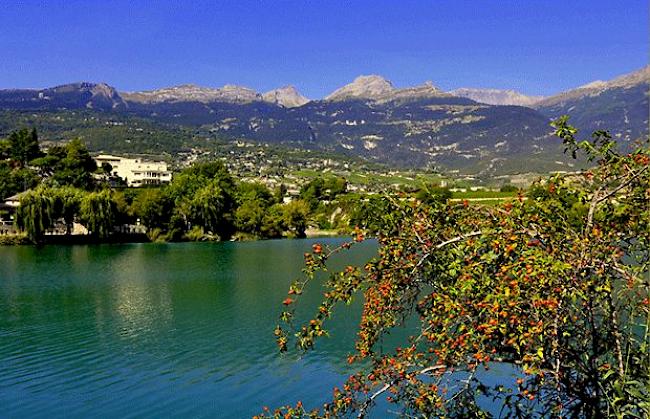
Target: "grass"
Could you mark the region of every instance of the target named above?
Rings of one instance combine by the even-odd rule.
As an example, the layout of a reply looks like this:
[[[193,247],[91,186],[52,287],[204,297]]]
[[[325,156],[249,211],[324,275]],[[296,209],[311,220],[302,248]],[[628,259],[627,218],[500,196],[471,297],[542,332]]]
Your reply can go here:
[[[0,235],[0,245],[20,245],[31,244],[31,242],[26,235],[22,234],[15,234],[11,235]]]
[[[518,192],[506,192],[492,191],[488,191],[478,190],[480,191],[453,192],[452,197],[454,199],[461,199],[484,198],[492,198],[496,199],[513,198],[518,196]]]
[[[440,182],[442,178],[438,175],[434,174],[429,174],[399,173],[388,175],[382,173],[372,172],[329,172],[325,174],[320,171],[308,169],[301,169],[292,173],[296,176],[310,179],[319,177],[338,176],[344,177],[350,184],[359,185],[381,184],[388,185],[420,186],[424,184],[436,184]]]

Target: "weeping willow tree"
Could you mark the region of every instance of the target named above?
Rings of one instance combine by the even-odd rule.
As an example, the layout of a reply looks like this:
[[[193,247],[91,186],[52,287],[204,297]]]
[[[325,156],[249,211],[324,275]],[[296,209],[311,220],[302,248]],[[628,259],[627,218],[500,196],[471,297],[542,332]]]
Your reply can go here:
[[[32,241],[36,242],[40,242],[45,234],[46,230],[52,227],[57,218],[55,200],[53,194],[46,187],[40,187],[27,192],[20,198],[20,205],[17,209],[17,224],[19,228],[25,232]]]
[[[116,202],[113,197],[113,192],[109,190],[101,190],[103,191],[88,193],[80,200],[80,219],[87,229],[93,234],[101,238],[106,238],[112,233],[118,211]]]
[[[83,196],[83,191],[72,187],[67,186],[65,187],[56,188],[52,190],[54,199],[55,213],[58,218],[62,218],[64,220],[66,227],[66,234],[71,234],[73,224],[77,215],[79,214],[81,201]]]
[[[213,181],[197,191],[193,198],[189,200],[186,209],[188,213],[187,219],[194,224],[202,227],[208,232],[219,235],[221,237],[227,237],[230,233],[228,226],[230,225],[230,213],[226,213],[226,198],[223,189],[217,181]]]

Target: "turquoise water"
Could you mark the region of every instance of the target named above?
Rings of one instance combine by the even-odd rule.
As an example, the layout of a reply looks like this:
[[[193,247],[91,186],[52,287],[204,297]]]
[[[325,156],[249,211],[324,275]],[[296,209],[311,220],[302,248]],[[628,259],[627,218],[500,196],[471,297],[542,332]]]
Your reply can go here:
[[[300,274],[304,254],[316,240],[279,240],[239,243],[205,243],[27,247],[0,247],[0,418],[175,417],[245,418],[261,412],[264,405],[274,407],[302,400],[307,407],[315,407],[330,399],[332,387],[340,385],[350,373],[346,358],[351,353],[360,314],[360,302],[338,308],[330,324],[331,337],[319,341],[316,350],[303,355],[278,355],[273,333],[290,282]],[[365,263],[376,253],[376,243],[365,242],[333,260],[333,268]],[[300,303],[303,318],[316,309],[322,289],[316,282]],[[485,376],[490,382],[512,382],[512,368],[496,365]],[[401,327],[380,345],[386,350],[404,339],[409,331]],[[374,411],[374,417],[392,417],[385,404]],[[497,415],[500,407],[485,399],[486,406]],[[326,239],[317,241],[335,245],[340,239]]]
[[[272,332],[290,281],[300,274],[303,253],[311,248],[312,240],[281,240],[243,243],[207,243],[26,247],[0,247],[0,417],[27,417],[251,417],[267,405],[272,407],[302,399],[313,407],[327,399],[333,386],[341,383],[347,375],[345,357],[351,350],[359,313],[358,306],[344,307],[333,320],[332,337],[321,341],[317,350],[302,357],[278,355]],[[365,243],[338,261],[339,265],[366,262],[376,251],[374,243]],[[315,284],[314,292],[308,294],[305,305],[315,309],[320,285]],[[323,240],[335,244],[337,238]]]

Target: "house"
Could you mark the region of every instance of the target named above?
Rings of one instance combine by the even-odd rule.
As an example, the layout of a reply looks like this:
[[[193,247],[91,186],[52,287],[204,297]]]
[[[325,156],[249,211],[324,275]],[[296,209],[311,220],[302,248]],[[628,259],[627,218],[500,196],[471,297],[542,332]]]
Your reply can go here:
[[[157,185],[171,182],[172,177],[172,173],[168,168],[167,162],[162,161],[158,161],[139,158],[131,158],[109,155],[97,155],[94,159],[99,168],[105,164],[109,164],[111,168],[111,174],[119,177],[125,180],[128,186],[133,187],[137,187],[145,185]]]
[[[15,234],[15,227],[14,225],[16,209],[20,204],[20,198],[27,192],[22,192],[7,198],[4,201],[0,201],[0,235],[9,234]]]

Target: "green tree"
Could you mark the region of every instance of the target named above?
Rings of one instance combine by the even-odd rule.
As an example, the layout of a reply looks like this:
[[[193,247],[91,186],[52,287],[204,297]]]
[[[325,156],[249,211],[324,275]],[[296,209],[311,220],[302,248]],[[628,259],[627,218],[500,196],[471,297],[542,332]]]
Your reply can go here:
[[[285,184],[281,183],[276,189],[274,194],[274,198],[276,203],[283,203],[284,197],[285,197],[287,192],[287,188]]]
[[[6,139],[2,140],[0,140],[0,161],[5,160],[7,160],[11,158],[11,143]]]
[[[440,202],[444,203],[451,199],[452,195],[451,191],[447,188],[441,187],[437,185],[429,185],[431,186],[426,186],[418,191],[415,198],[422,202],[430,205],[436,202]]]
[[[318,177],[304,185],[302,187],[299,194],[300,199],[307,203],[311,210],[315,210],[318,206],[320,202],[323,198],[325,186],[324,180],[320,177]]]
[[[310,213],[310,207],[304,200],[294,200],[284,205],[283,210],[283,223],[287,230],[296,238],[305,238],[305,232],[308,226]]]
[[[262,220],[262,224],[260,228],[261,237],[272,239],[270,238],[281,238],[285,229],[284,224],[284,220],[283,205],[279,204],[274,204],[266,210]]]
[[[65,145],[65,157],[54,165],[54,172],[52,178],[60,185],[68,185],[89,190],[91,190],[94,186],[93,174],[97,168],[96,164],[90,155],[85,145],[79,139],[75,139]]]
[[[66,226],[66,234],[71,234],[73,224],[80,211],[80,207],[83,196],[83,191],[69,186],[64,187],[48,189],[48,193],[54,198],[54,213],[57,219],[61,217],[64,221]]]
[[[25,128],[10,133],[8,138],[10,149],[10,157],[22,167],[26,167],[30,161],[40,157],[42,153],[40,149],[36,129],[29,130]]]
[[[236,196],[237,192],[234,180],[225,167],[221,162],[197,164],[185,170],[175,177],[167,190],[167,194],[173,202],[175,208],[172,220],[176,231],[183,225],[183,230],[187,230],[190,225],[196,225],[202,227],[223,239],[230,237],[234,230],[234,212],[237,206]],[[178,231],[173,235],[178,237]]]
[[[239,204],[242,204],[247,201],[258,201],[261,205],[265,207],[273,204],[275,200],[273,195],[269,189],[263,184],[255,182],[254,183],[248,182],[241,182],[237,188],[237,196]]]
[[[244,232],[252,235],[256,237],[262,237],[262,229],[266,207],[260,200],[249,200],[243,202],[237,209],[235,213],[235,225],[238,231]]]
[[[318,337],[327,336],[326,324],[335,308],[357,296],[364,301],[354,352],[347,361],[358,365],[352,374],[321,410],[307,411],[302,403],[277,409],[277,417],[365,417],[380,397],[386,399],[404,417],[491,417],[481,399],[503,404],[500,415],[510,417],[650,417],[650,300],[648,278],[650,267],[650,149],[648,141],[628,155],[619,153],[607,132],[596,131],[590,139],[579,141],[564,117],[553,124],[571,154],[585,153],[596,166],[578,174],[552,176],[537,185],[547,193],[505,203],[498,207],[449,202],[429,205],[387,196],[389,206],[378,229],[379,255],[362,268],[350,266],[339,272],[326,272],[330,257],[364,239],[360,231],[355,239],[336,248],[318,245],[305,258],[305,277],[292,284],[275,335],[281,352],[293,344],[301,351],[312,349]],[[329,276],[323,298],[313,318],[302,325],[295,317],[296,302],[308,291],[318,272]],[[495,382],[482,373],[493,362],[510,363],[518,373]],[[414,333],[398,350],[388,350],[382,342],[395,328],[407,328]],[[576,203],[585,204],[586,211],[576,210]]]
[[[144,189],[136,197],[132,204],[132,208],[134,215],[140,218],[143,225],[150,229],[158,228],[163,229],[167,228],[171,218],[173,210],[173,203],[163,189],[158,188],[154,189]]]
[[[34,171],[28,168],[15,168],[10,161],[0,161],[0,199],[4,199],[15,194],[35,187],[39,182],[39,177]]]
[[[25,192],[20,199],[20,204],[16,211],[18,227],[27,234],[30,239],[35,242],[41,242],[47,230],[53,227],[56,217],[55,200],[51,191],[44,187],[39,187],[35,189]]]
[[[229,238],[233,231],[232,222],[232,215],[229,211],[229,203],[230,197],[222,188],[218,179],[213,179],[212,181],[197,191],[192,198],[187,201],[186,212],[186,218],[192,225],[201,227],[206,231],[218,235],[221,239],[225,239]]]
[[[118,212],[117,203],[114,198],[112,190],[107,189],[100,191],[87,193],[80,202],[80,220],[90,232],[100,238],[107,238],[113,233],[116,220],[118,216]]]

